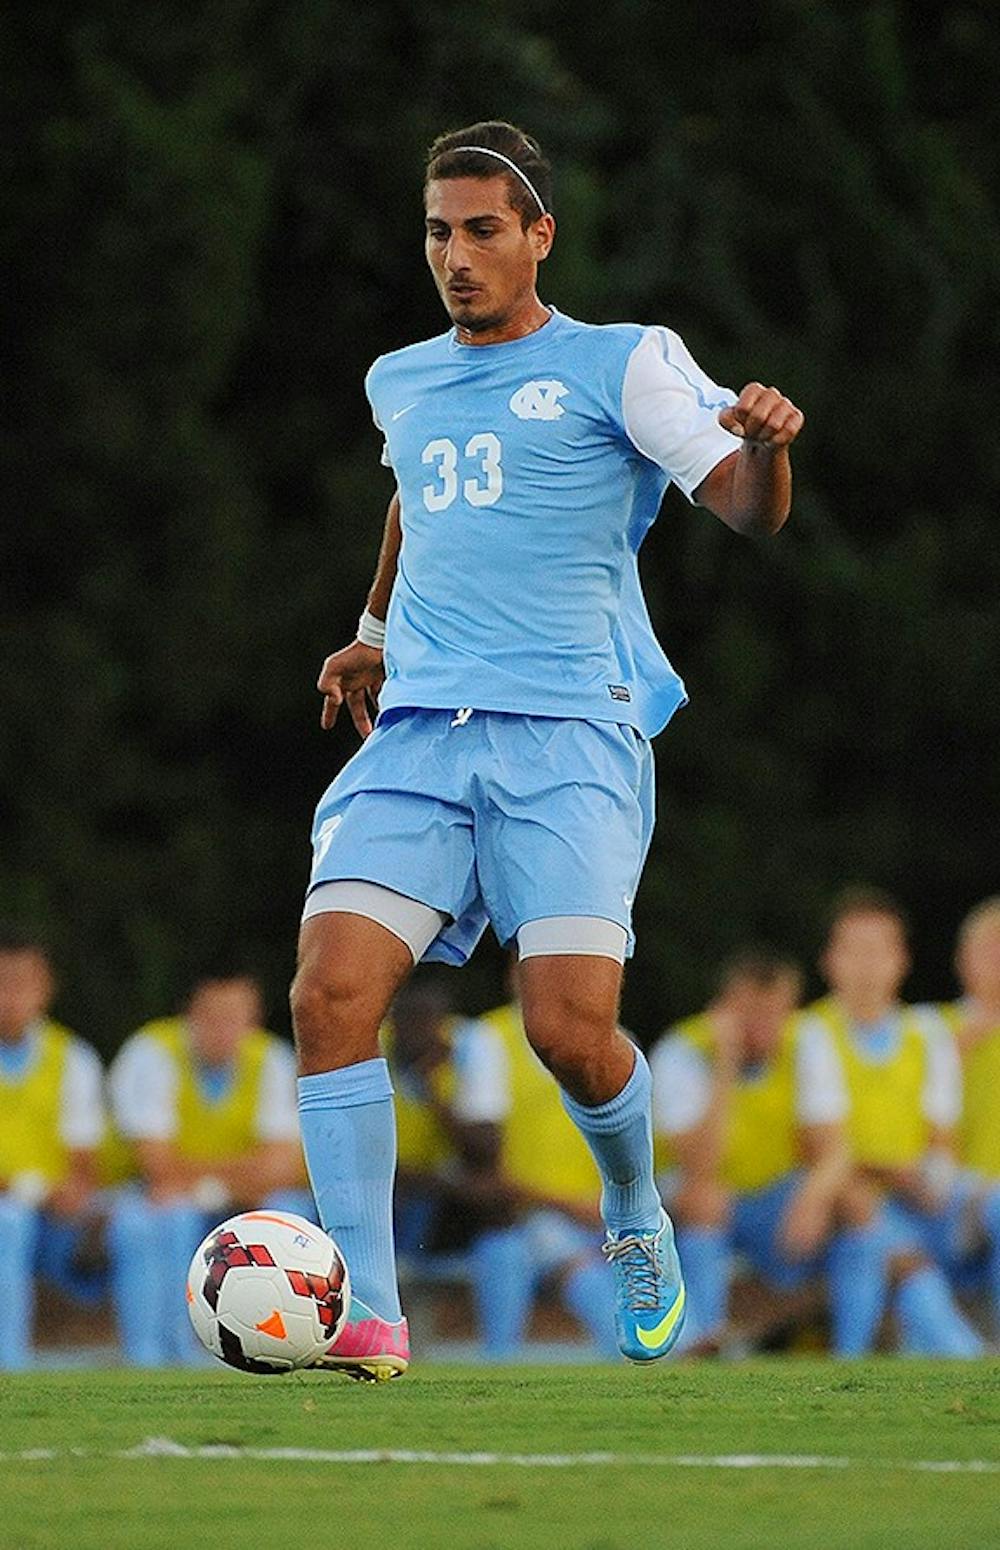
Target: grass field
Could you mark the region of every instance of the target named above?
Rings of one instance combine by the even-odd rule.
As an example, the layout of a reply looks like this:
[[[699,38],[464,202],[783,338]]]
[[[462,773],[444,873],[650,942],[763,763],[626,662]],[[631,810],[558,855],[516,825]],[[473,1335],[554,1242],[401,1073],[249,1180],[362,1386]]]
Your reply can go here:
[[[957,1365],[898,1361],[848,1366],[799,1358],[736,1366],[680,1365],[653,1368],[419,1368],[392,1385],[361,1387],[322,1373],[262,1380],[218,1373],[73,1372],[9,1376],[0,1380],[0,1540],[1,1550],[154,1550],[329,1543],[347,1550],[384,1541],[392,1550],[539,1547],[551,1550],[737,1550],[741,1547],[824,1550],[981,1550],[1000,1543],[1000,1364]],[[281,1457],[282,1449],[423,1452],[458,1455],[450,1460],[322,1460]],[[928,1471],[927,1461],[963,1467]],[[487,1453],[487,1462],[466,1462],[469,1453]]]

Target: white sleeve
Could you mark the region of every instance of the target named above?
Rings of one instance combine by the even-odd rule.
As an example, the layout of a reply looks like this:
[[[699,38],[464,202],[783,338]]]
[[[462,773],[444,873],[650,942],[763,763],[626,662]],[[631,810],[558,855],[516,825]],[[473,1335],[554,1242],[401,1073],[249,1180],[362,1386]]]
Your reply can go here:
[[[694,1128],[704,1117],[711,1099],[711,1070],[708,1060],[686,1038],[668,1034],[657,1043],[651,1052],[649,1059],[653,1080],[653,1111],[654,1129],[657,1134],[682,1134]]]
[[[457,1119],[466,1124],[502,1123],[509,1113],[511,1101],[509,1064],[506,1050],[500,1036],[484,1022],[471,1020],[461,1024],[456,1030],[453,1039],[453,1059],[456,1075],[456,1087],[452,1107]]]
[[[110,1075],[110,1092],[115,1121],[122,1134],[133,1140],[170,1141],[177,1133],[177,1072],[168,1052],[152,1037],[139,1033],[127,1040],[112,1065]]]
[[[828,1029],[816,1018],[806,1017],[800,1022],[795,1052],[796,1074],[795,1116],[799,1123],[807,1126],[843,1123],[848,1113],[848,1094],[842,1065]]]
[[[59,1136],[69,1149],[90,1150],[99,1146],[104,1133],[103,1074],[100,1059],[92,1048],[81,1040],[74,1038],[68,1048],[60,1097]]]
[[[296,1142],[300,1136],[297,1101],[296,1065],[293,1052],[287,1044],[275,1038],[265,1057],[262,1067],[256,1125],[258,1137],[263,1142]]]
[[[914,1008],[927,1044],[927,1058],[926,1079],[923,1097],[924,1116],[931,1125],[945,1131],[952,1130],[959,1121],[962,1105],[962,1075],[960,1059],[954,1037],[941,1016],[931,1005]]]
[[[622,411],[625,430],[636,449],[661,467],[691,500],[699,484],[725,457],[741,448],[741,440],[718,424],[718,411],[737,402],[735,394],[713,382],[696,364],[677,334],[664,326],[647,329],[627,362],[622,391]]]

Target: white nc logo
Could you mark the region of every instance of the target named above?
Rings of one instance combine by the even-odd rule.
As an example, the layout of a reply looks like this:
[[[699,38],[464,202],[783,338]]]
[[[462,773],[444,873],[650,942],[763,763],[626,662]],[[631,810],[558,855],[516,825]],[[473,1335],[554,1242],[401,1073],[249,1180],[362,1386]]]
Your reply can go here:
[[[521,419],[554,420],[559,418],[566,412],[559,400],[571,391],[560,381],[555,379],[529,381],[515,392],[509,402],[509,408]]]

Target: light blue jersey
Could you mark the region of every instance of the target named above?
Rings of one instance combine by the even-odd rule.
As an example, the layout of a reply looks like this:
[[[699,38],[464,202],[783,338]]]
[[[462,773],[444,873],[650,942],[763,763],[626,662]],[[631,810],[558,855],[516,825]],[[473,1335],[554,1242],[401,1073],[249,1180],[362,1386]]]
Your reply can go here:
[[[636,556],[671,478],[690,497],[707,474],[741,443],[718,425],[718,411],[736,399],[701,372],[676,334],[665,328],[581,324],[554,311],[548,322],[530,336],[484,347],[459,344],[454,331],[379,358],[368,373],[367,390],[401,496],[403,542],[388,619],[381,709],[455,707],[626,723],[652,738],[685,700],[685,689],[655,639],[640,588]]]

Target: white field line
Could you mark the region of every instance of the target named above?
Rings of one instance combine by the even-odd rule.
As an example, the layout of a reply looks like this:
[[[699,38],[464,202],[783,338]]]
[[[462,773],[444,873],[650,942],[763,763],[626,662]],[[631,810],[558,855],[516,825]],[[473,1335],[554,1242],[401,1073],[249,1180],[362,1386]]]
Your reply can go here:
[[[131,1449],[104,1451],[79,1448],[61,1449],[36,1448],[0,1453],[0,1462],[38,1462],[70,1458],[155,1459],[285,1461],[338,1465],[381,1464],[468,1466],[511,1466],[527,1468],[553,1468],[605,1466],[637,1466],[657,1468],[700,1468],[731,1470],[875,1469],[955,1474],[1000,1474],[1000,1460],[922,1460],[854,1459],[839,1456],[763,1454],[724,1454],[720,1455],[589,1452],[558,1454],[530,1454],[487,1452],[452,1452],[391,1449],[332,1450],[288,1447],[258,1448],[216,1443],[190,1447],[167,1438],[151,1437]]]

